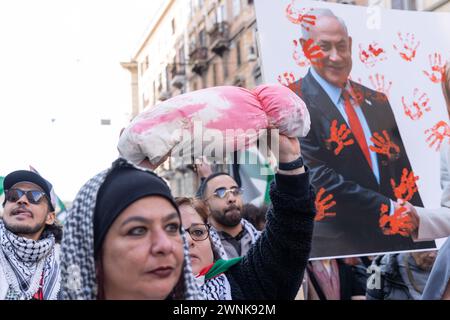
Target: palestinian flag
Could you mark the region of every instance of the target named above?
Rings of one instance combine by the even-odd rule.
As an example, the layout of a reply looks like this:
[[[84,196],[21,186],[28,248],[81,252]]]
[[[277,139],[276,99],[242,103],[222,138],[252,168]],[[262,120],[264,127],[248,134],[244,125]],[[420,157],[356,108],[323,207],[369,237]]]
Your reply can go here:
[[[274,177],[274,171],[269,160],[262,156],[262,154],[258,151],[256,147],[252,147],[243,152],[235,153],[235,157],[234,162],[231,166],[230,171],[236,182],[244,189],[243,196],[244,203],[250,203],[258,207],[262,206],[264,204],[268,205],[270,201],[269,193],[270,189],[270,184]]]

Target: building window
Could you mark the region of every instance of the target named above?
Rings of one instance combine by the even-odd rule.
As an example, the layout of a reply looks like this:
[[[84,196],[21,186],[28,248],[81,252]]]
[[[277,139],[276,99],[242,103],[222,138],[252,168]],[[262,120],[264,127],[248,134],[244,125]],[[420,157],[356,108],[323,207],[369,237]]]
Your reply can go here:
[[[239,39],[237,42],[236,40],[236,58],[237,66],[240,67],[242,63],[241,51],[241,47]]]
[[[217,22],[220,23],[224,21],[226,21],[226,9],[225,4],[221,4],[216,10]]]
[[[228,77],[229,73],[228,67],[229,59],[229,54],[226,52],[223,57],[223,75],[224,83]]]
[[[212,72],[213,82],[213,86],[217,86],[217,66],[214,62],[214,64],[212,64]]]
[[[391,4],[393,9],[412,10],[416,10],[416,5],[415,0],[392,0]]]
[[[237,17],[240,13],[241,9],[241,0],[231,0],[233,1],[232,5],[233,4],[232,8],[233,10],[233,17]]]
[[[199,33],[198,38],[199,36],[199,46],[202,47],[206,47],[206,33],[204,29],[202,29]]]
[[[176,31],[176,27],[175,18],[173,18],[171,22],[172,31],[172,35],[174,35]]]
[[[156,102],[156,84],[154,80],[152,84],[153,94],[153,106]]]

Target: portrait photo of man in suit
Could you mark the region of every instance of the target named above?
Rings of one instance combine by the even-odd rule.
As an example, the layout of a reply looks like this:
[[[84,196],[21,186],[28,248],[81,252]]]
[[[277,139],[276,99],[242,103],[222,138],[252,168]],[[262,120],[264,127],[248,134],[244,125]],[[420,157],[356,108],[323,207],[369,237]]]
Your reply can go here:
[[[414,242],[409,236],[396,233],[387,233],[380,225],[380,217],[391,217],[398,208],[396,191],[391,181],[398,183],[408,174],[412,174],[412,168],[388,98],[383,93],[372,90],[349,79],[352,68],[352,41],[344,21],[328,9],[314,9],[315,24],[308,29],[302,29],[302,36],[300,40],[304,49],[312,43],[321,49],[311,61],[311,65],[305,77],[291,84],[290,88],[305,101],[311,116],[311,130],[305,138],[301,138],[302,153],[311,172],[312,183],[321,195],[332,195],[333,207],[328,210],[335,214],[316,219],[311,258],[369,254],[394,251],[415,250],[435,247],[434,242]],[[419,191],[410,192],[409,202],[415,205],[423,206]],[[391,227],[388,222],[384,227]]]

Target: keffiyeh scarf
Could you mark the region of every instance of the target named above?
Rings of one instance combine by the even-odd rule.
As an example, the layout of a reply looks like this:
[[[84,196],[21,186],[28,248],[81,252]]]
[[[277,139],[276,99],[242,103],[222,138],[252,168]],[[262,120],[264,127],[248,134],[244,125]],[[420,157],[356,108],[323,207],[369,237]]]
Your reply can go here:
[[[62,298],[72,300],[93,300],[97,299],[98,288],[97,284],[94,251],[94,230],[93,219],[96,202],[97,194],[101,186],[105,180],[110,170],[118,166],[130,166],[136,169],[151,172],[144,168],[138,167],[122,158],[118,158],[113,164],[111,169],[101,172],[88,181],[80,190],[75,199],[66,219],[61,251]],[[184,265],[183,269],[184,289],[184,300],[201,300],[204,298],[195,281],[192,271],[189,256],[188,244],[186,240],[184,230],[182,230],[182,235],[184,246]]]
[[[232,300],[230,284],[226,276],[225,272],[229,270],[233,266],[241,261],[243,257],[239,257],[228,260],[220,259],[213,264],[207,267],[200,271],[196,278],[201,289],[207,300]]]
[[[11,299],[30,300],[39,289],[42,282],[43,298],[46,300],[53,300],[57,299],[60,287],[59,250],[59,246],[55,244],[55,239],[53,234],[44,232],[41,240],[36,241],[18,236],[9,231],[0,220],[0,262],[4,271],[8,284],[8,293],[7,297]]]
[[[220,258],[225,260],[229,259],[229,258],[223,246],[219,235],[216,229],[212,226],[211,225],[210,231],[210,235],[215,251],[219,254]],[[252,244],[254,244],[260,235],[262,233],[256,229],[251,223],[244,219],[241,219],[241,224],[244,229],[251,236],[251,240]]]

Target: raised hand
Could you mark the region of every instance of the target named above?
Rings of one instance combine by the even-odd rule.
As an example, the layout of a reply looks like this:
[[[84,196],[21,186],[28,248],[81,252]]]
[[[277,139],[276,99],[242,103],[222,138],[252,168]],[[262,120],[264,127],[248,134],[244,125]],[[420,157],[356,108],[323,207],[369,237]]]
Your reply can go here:
[[[444,121],[439,121],[436,125],[429,129],[425,130],[425,134],[429,134],[429,135],[425,141],[429,143],[429,147],[432,148],[436,143],[435,150],[437,151],[439,150],[442,143],[444,139],[450,137],[450,128],[448,124]]]
[[[382,130],[383,137],[378,133],[376,131],[370,139],[374,144],[374,146],[369,146],[370,150],[377,153],[386,155],[390,160],[393,159],[398,159],[399,157],[400,150],[399,146],[394,143],[390,138],[386,130]]]
[[[433,56],[433,54],[429,54],[429,58],[430,70],[423,70],[423,73],[434,83],[439,83],[443,81],[445,69],[445,63],[442,59],[440,54],[435,52]]]
[[[404,110],[405,115],[409,117],[413,120],[417,120],[422,118],[424,111],[430,112],[431,108],[429,105],[430,100],[427,94],[424,92],[421,93],[418,88],[415,88],[413,92],[413,103],[407,103],[404,96],[402,96],[402,103]]]
[[[347,146],[351,145],[354,143],[354,139],[350,139],[346,140],[351,131],[347,126],[346,124],[341,124],[340,128],[338,130],[337,125],[337,120],[333,120],[332,125],[330,129],[330,138],[325,141],[327,145],[331,146],[332,143],[335,143],[337,146],[334,151],[334,154],[337,155],[341,152],[344,147]]]
[[[315,221],[320,221],[324,219],[326,217],[332,217],[336,216],[336,212],[326,212],[327,210],[336,205],[336,201],[332,200],[334,195],[330,194],[325,197],[326,198],[321,199],[324,194],[327,190],[324,188],[320,188],[319,192],[317,193],[315,201],[316,213]]]
[[[414,34],[410,33],[406,33],[405,37],[403,37],[402,33],[398,31],[397,36],[398,34],[399,41],[398,45],[394,44],[393,46],[396,51],[398,51],[399,54],[402,59],[409,62],[413,60],[415,58],[417,49],[420,44],[420,41],[416,42]]]
[[[416,182],[420,177],[414,175],[413,171],[409,172],[408,173],[408,169],[404,168],[402,174],[399,185],[397,186],[393,178],[390,181],[396,198],[401,199],[405,201],[410,201],[414,195],[418,190]]]
[[[314,26],[316,21],[316,16],[312,14],[305,14],[309,11],[312,13],[314,9],[308,10],[310,9],[304,8],[299,8],[299,5],[296,0],[292,0],[292,2],[286,7],[285,11],[287,19],[291,22],[295,24],[300,24],[305,30],[309,31],[311,26]]]

